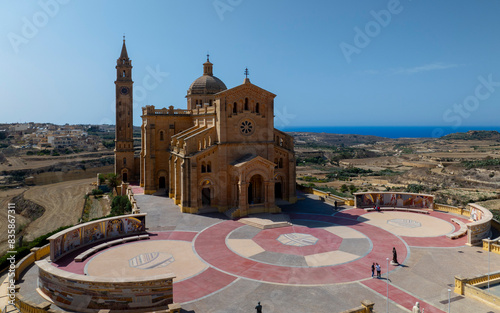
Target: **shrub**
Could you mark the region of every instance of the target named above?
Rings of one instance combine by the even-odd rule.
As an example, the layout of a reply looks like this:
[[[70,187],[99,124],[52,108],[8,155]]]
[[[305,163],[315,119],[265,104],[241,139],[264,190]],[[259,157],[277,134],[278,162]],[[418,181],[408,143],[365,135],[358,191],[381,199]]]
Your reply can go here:
[[[131,213],[132,209],[132,206],[127,196],[117,196],[113,198],[111,205],[111,215],[115,216],[118,215],[122,215],[126,214]]]

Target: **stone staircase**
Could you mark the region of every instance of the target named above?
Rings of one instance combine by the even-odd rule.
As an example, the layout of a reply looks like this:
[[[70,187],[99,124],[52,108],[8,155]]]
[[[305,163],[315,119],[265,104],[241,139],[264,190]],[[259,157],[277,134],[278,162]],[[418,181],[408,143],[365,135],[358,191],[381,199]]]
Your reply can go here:
[[[223,213],[230,219],[235,219],[235,217],[233,217],[233,214],[239,210],[238,208],[231,208],[227,210]]]
[[[283,227],[292,226],[289,216],[286,214],[284,214],[258,213],[260,214],[253,214],[249,217],[239,219],[239,222],[243,223],[247,225],[262,229],[267,229]]]

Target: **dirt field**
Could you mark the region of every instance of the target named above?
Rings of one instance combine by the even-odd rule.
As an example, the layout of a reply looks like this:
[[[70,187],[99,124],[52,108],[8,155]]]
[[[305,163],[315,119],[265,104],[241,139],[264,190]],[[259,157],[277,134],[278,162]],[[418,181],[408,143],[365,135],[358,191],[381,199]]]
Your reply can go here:
[[[42,217],[27,225],[25,229],[25,240],[31,240],[55,229],[59,227],[77,223],[81,215],[84,203],[84,195],[93,188],[91,184],[95,179],[91,178],[41,186],[37,186],[27,189],[24,195],[25,199],[30,200],[44,207],[46,210]],[[14,189],[0,193],[0,201],[2,209],[0,215],[0,254],[7,250],[6,240],[7,229],[4,224],[6,224],[6,209],[8,201],[14,196],[19,194],[25,189]],[[21,223],[20,217],[16,217],[16,224]]]

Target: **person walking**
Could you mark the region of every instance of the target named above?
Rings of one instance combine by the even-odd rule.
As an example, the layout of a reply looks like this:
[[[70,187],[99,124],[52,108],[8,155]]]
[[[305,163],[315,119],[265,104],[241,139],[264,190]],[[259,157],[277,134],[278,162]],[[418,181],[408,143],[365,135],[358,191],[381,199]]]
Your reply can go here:
[[[377,278],[381,278],[381,268],[379,264],[377,262],[376,264]]]
[[[371,273],[372,279],[374,277],[375,273],[375,264],[373,261],[371,268],[371,269],[372,275]]]

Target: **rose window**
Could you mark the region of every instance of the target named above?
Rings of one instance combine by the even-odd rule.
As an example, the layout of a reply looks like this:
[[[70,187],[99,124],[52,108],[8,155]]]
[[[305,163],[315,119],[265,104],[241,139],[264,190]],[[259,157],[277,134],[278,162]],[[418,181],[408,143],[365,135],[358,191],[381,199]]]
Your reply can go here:
[[[240,128],[241,132],[245,135],[248,135],[252,133],[254,129],[253,123],[251,121],[247,120],[246,120],[241,123]]]

